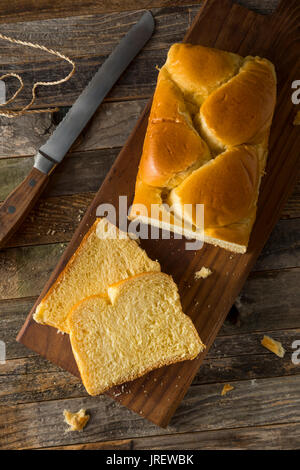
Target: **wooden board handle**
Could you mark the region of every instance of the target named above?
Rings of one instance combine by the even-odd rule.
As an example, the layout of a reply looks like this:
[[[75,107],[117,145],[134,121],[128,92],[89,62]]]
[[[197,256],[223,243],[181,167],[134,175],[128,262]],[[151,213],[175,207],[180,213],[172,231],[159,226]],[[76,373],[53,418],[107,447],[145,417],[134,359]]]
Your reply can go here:
[[[41,172],[34,167],[23,182],[9,195],[0,208],[0,249],[4,246],[7,241],[20,225],[25,218],[44,189],[48,182],[49,176]]]

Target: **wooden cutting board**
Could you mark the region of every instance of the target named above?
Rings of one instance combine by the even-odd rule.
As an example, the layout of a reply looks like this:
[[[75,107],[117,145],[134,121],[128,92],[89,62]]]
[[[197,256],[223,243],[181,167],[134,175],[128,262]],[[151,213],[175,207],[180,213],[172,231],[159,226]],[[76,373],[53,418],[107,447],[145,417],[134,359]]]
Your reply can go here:
[[[293,80],[299,79],[299,39],[300,5],[299,0],[283,0],[273,16],[261,16],[227,0],[207,0],[184,39],[185,42],[210,46],[245,55],[257,55],[268,58],[275,64],[278,77],[278,99],[270,139],[270,151],[266,173],[262,183],[258,206],[257,220],[253,229],[248,252],[243,255],[234,254],[207,244],[199,251],[185,251],[185,240],[153,240],[141,241],[151,259],[158,259],[164,272],[171,274],[178,284],[184,311],[191,316],[207,349],[199,358],[159,369],[137,380],[111,390],[108,394],[121,403],[142,416],[163,427],[167,425],[186,392],[229,311],[270,234],[291,191],[296,180],[299,163],[300,138],[299,127],[292,126],[296,110],[291,100]],[[88,210],[37,302],[43,297],[78,246],[82,238],[95,219],[97,205],[103,203],[118,204],[118,195],[127,195],[130,204],[133,199],[134,186],[150,107],[149,103]],[[53,328],[36,324],[32,319],[35,304],[18,336],[18,341],[75,375],[80,376],[71,351],[68,336],[58,334]],[[203,265],[212,268],[213,274],[204,281],[194,281],[194,275]]]

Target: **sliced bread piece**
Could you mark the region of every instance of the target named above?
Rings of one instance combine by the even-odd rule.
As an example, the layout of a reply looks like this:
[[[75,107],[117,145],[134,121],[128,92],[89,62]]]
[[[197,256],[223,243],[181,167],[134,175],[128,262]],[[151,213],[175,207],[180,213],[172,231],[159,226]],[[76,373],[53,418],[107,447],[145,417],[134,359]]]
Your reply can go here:
[[[34,315],[35,321],[55,327],[61,331],[68,333],[66,322],[67,315],[72,307],[81,300],[86,297],[97,294],[106,294],[107,286],[142,272],[155,271],[160,271],[160,265],[149,258],[144,250],[140,248],[136,242],[129,237],[127,233],[120,231],[106,219],[102,218],[97,220],[83,239],[79,247],[47,294],[38,306]]]
[[[85,388],[90,395],[98,395],[114,386],[137,378],[154,369],[177,362],[194,359],[204,348],[191,319],[183,313],[177,288],[171,277],[162,273],[144,273],[113,285],[108,288],[108,296],[93,296],[83,300],[72,309],[68,317],[71,345]]]

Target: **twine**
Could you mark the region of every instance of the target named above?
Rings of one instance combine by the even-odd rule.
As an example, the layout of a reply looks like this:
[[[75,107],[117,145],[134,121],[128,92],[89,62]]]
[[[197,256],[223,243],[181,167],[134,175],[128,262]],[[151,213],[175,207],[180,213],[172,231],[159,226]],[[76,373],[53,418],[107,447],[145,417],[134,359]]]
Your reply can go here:
[[[2,39],[12,43],[31,47],[37,49],[39,49],[54,55],[66,61],[72,65],[72,69],[70,73],[62,79],[55,81],[49,82],[45,82],[39,81],[35,83],[32,88],[32,98],[29,104],[28,104],[20,110],[16,111],[10,110],[0,110],[0,116],[11,118],[17,117],[25,114],[40,113],[50,112],[52,113],[59,110],[59,108],[51,108],[35,110],[33,109],[29,109],[35,101],[36,97],[36,88],[39,86],[54,86],[68,81],[72,77],[75,72],[75,64],[73,60],[63,54],[59,52],[41,45],[12,38],[4,35],[0,33],[0,39]],[[0,76],[0,81],[8,77],[14,77],[18,79],[19,83],[19,87],[12,97],[4,103],[0,103],[0,107],[2,107],[12,103],[23,89],[24,85],[22,78],[19,74],[13,73],[8,73]]]

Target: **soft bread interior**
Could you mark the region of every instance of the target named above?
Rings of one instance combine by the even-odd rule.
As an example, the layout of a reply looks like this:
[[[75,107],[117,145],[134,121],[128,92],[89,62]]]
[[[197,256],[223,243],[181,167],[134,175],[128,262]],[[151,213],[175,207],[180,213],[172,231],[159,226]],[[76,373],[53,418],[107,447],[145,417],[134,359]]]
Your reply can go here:
[[[182,312],[179,296],[176,285],[170,276],[162,273],[145,273],[126,280],[109,287],[107,296],[93,296],[82,301],[72,309],[68,317],[71,343],[73,352],[79,368],[83,382],[89,394],[97,395],[114,386],[135,379],[156,368],[180,361],[194,359],[204,348],[191,319]]]
[[[37,307],[34,318],[38,323],[47,324],[57,328],[61,331],[68,333],[68,328],[66,322],[67,315],[72,307],[81,300],[86,297],[97,294],[106,294],[107,286],[111,284],[143,272],[154,271],[160,271],[159,263],[151,260],[143,249],[124,232],[120,231],[105,218],[97,220],[85,237],[77,250],[48,293]]]

